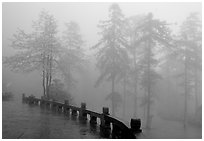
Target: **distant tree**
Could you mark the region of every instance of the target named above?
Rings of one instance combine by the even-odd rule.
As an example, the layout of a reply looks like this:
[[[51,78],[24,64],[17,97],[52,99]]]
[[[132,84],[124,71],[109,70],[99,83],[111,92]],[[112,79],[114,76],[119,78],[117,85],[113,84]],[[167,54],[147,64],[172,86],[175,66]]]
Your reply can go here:
[[[73,88],[74,87],[76,83],[76,79],[74,78],[74,74],[82,72],[87,62],[85,56],[85,54],[82,48],[82,46],[84,43],[84,42],[80,33],[80,28],[78,24],[74,22],[65,23],[66,29],[63,34],[62,41],[62,47],[63,51],[60,56],[58,62],[58,66],[62,75],[64,78],[64,80],[68,87],[68,91],[71,92],[71,88]]]
[[[199,107],[198,102],[198,90],[200,86],[201,88],[201,79],[199,80],[201,76],[202,64],[201,65],[202,52],[201,54],[202,40],[201,21],[196,13],[191,13],[183,23],[181,27],[181,33],[177,40],[178,49],[177,50],[177,55],[178,59],[183,65],[183,71],[177,75],[182,79],[182,81],[181,85],[184,89],[184,97],[185,95],[184,102],[184,127],[186,126],[187,118],[187,110],[188,100],[187,100],[190,95],[192,95],[194,89],[194,92],[196,109]]]
[[[12,71],[17,71],[30,72],[35,70],[42,71],[43,91],[45,97],[49,98],[49,88],[51,84],[54,70],[56,65],[55,61],[57,57],[59,54],[59,47],[60,45],[56,37],[57,31],[57,25],[55,20],[53,16],[44,11],[42,11],[39,16],[39,19],[35,22],[33,23],[33,27],[34,31],[32,33],[28,34],[24,32],[25,31],[19,29],[18,31],[13,37],[11,46],[15,49],[19,50],[20,52],[10,57],[5,57],[3,63],[9,67],[10,67]]]
[[[70,93],[66,90],[64,85],[61,81],[60,79],[54,79],[50,87],[50,98],[58,101],[64,102],[64,100],[69,100],[69,102],[72,102],[73,98]]]
[[[123,118],[125,118],[126,114],[126,100],[127,98],[126,99],[127,94],[130,94],[131,93],[128,88],[131,86],[131,80],[130,76],[131,78],[130,72],[131,74],[130,70],[131,71],[129,66],[127,65],[129,64],[126,64],[127,66],[124,65],[124,66],[123,70],[120,71],[122,71],[121,75],[122,79],[121,82],[123,89]]]
[[[129,44],[127,47],[127,48],[129,55],[129,63],[130,61],[129,71],[128,75],[130,79],[129,82],[129,83],[133,83],[134,93],[134,117],[137,118],[137,108],[138,94],[137,94],[139,82],[139,77],[141,70],[139,66],[139,61],[141,58],[141,53],[142,49],[141,45],[137,43],[138,38],[139,40],[139,35],[140,33],[136,31],[137,25],[138,27],[139,22],[145,18],[145,16],[141,15],[135,15],[137,16],[133,16],[127,19],[127,26],[128,24],[126,31],[127,35],[126,35],[129,42]],[[126,68],[128,68],[127,66]]]
[[[108,81],[111,81],[111,85],[112,89],[111,92],[108,97],[112,97],[112,115],[115,116],[115,104],[117,100],[114,98],[118,97],[114,95],[116,95],[115,88],[115,81],[124,65],[128,61],[126,60],[127,56],[127,52],[125,48],[126,41],[124,38],[123,33],[124,21],[124,17],[118,4],[112,4],[109,9],[109,20],[101,22],[102,23],[98,26],[102,29],[101,35],[102,33],[102,37],[100,40],[94,47],[97,51],[97,66],[100,70],[101,74],[97,81],[95,86],[98,86],[104,79]]]
[[[170,33],[169,29],[167,28],[167,24],[166,22],[155,19],[153,19],[153,15],[150,13],[144,19],[139,22],[138,26],[135,30],[137,33],[137,39],[136,44],[141,45],[142,49],[143,47],[143,51],[141,54],[143,55],[142,59],[140,59],[138,63],[140,64],[140,69],[142,69],[141,75],[142,75],[141,85],[142,85],[144,89],[147,94],[147,97],[144,102],[147,104],[147,122],[146,127],[150,129],[151,124],[151,120],[150,109],[150,105],[152,102],[152,98],[153,94],[152,90],[153,86],[154,85],[156,80],[161,79],[161,76],[157,73],[156,68],[158,64],[159,60],[155,58],[155,53],[156,51],[158,55],[159,48],[165,47],[169,47],[170,45],[171,40]]]

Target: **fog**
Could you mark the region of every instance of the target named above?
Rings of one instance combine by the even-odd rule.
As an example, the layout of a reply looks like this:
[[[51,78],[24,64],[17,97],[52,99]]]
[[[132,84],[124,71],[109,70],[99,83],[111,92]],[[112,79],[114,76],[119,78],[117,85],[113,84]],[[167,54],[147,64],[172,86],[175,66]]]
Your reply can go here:
[[[98,112],[102,112],[102,107],[109,107],[111,115],[117,117],[129,125],[130,118],[140,118],[142,121],[142,128],[147,129],[155,128],[167,130],[170,134],[162,136],[157,133],[149,132],[149,138],[182,138],[201,138],[202,115],[199,110],[202,106],[202,71],[193,69],[195,64],[202,64],[202,55],[200,51],[202,46],[201,39],[195,41],[198,49],[196,53],[198,60],[186,67],[185,57],[182,49],[191,43],[184,44],[180,44],[179,40],[185,40],[185,33],[191,39],[191,26],[186,29],[184,24],[191,13],[196,13],[201,21],[202,3],[177,3],[162,3],[158,2],[153,3],[149,2],[143,3],[117,3],[126,21],[133,19],[135,15],[137,24],[137,18],[146,17],[151,13],[156,22],[164,21],[161,25],[166,27],[169,32],[165,32],[165,37],[169,36],[169,39],[165,45],[152,41],[152,53],[156,56],[149,59],[154,61],[149,67],[149,73],[145,74],[148,69],[145,65],[148,54],[147,50],[143,49],[146,43],[145,41],[136,45],[136,58],[137,76],[135,80],[131,70],[120,76],[120,72],[110,73],[110,77],[104,76],[108,78],[101,79],[98,86],[95,85],[99,80],[101,75],[106,72],[105,67],[100,67],[103,62],[103,58],[96,54],[100,52],[101,48],[93,49],[94,46],[98,44],[105,34],[98,34],[102,31],[99,27],[100,21],[110,20],[111,15],[110,8],[113,3],[20,3],[6,3],[4,2],[2,6],[2,54],[3,58],[15,56],[19,51],[26,52],[26,48],[20,50],[19,46],[23,45],[23,34],[21,39],[17,38],[13,35],[18,33],[19,28],[29,35],[36,31],[32,26],[36,20],[40,23],[39,16],[43,11],[56,20],[56,36],[56,43],[61,45],[53,47],[53,51],[56,55],[55,59],[59,62],[55,70],[53,62],[53,71],[48,73],[53,73],[50,79],[50,87],[55,85],[54,79],[58,79],[63,85],[63,89],[72,97],[72,103],[78,105],[82,102],[86,102],[87,108]],[[22,93],[39,97],[48,95],[50,93],[43,87],[42,72],[42,66],[40,65],[30,71],[21,71],[23,67],[15,68],[18,65],[13,62],[23,59],[13,57],[14,61],[7,59],[2,66],[2,92],[11,91],[16,99],[20,97]],[[59,48],[67,49],[70,44],[65,41],[66,35],[65,30],[69,34],[69,28],[66,28],[65,23],[71,24],[72,20],[76,24],[77,34],[76,45],[72,46],[77,48],[76,53],[78,51],[76,65],[72,62],[73,57],[67,56],[66,51],[61,55],[57,54]],[[198,130],[198,136],[193,134],[186,137],[186,133],[176,136],[173,130],[183,131],[183,121],[184,119],[184,126]],[[130,32],[124,34],[130,47],[131,45],[131,35],[135,34],[141,36],[143,31],[135,31],[135,24],[131,30],[126,23],[125,28]],[[170,46],[171,50],[176,57],[165,57],[169,50],[161,51],[157,51],[164,46]],[[127,52],[127,56],[130,56],[127,64],[121,61],[122,65],[130,64],[130,68],[134,69],[132,51]],[[149,98],[150,112],[148,114],[148,106],[143,101],[151,92],[153,103]],[[117,93],[120,95],[115,100],[116,106],[111,98],[107,98],[110,93]],[[121,65],[117,64],[119,61],[116,61],[116,66],[113,70],[120,70]],[[160,77],[154,79],[150,74],[154,73]],[[178,128],[174,126],[178,121],[180,125]],[[31,46],[38,46],[32,41]],[[163,128],[162,124],[172,129]],[[18,41],[12,42],[16,39],[21,40],[18,45]],[[180,73],[186,77],[179,78]],[[20,71],[12,71],[11,67]],[[151,121],[151,127],[146,125]],[[200,35],[197,31],[193,34]],[[124,83],[128,80],[127,87]],[[30,65],[28,60],[26,66]],[[75,70],[75,66],[80,68]],[[80,45],[81,38],[83,42]],[[25,45],[29,46],[27,41]],[[74,66],[69,68],[70,64]],[[29,40],[28,36],[25,41]],[[149,75],[148,80],[145,78]],[[127,79],[123,77],[127,75]],[[43,78],[46,82],[48,80]],[[75,24],[71,26],[75,27]],[[78,65],[82,63],[82,66]]]

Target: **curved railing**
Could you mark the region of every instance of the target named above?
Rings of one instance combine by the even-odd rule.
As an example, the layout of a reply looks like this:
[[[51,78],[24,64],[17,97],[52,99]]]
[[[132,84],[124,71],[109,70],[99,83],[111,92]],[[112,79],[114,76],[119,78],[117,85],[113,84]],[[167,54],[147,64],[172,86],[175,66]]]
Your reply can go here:
[[[109,110],[107,107],[103,107],[102,112],[103,113],[99,113],[86,109],[86,103],[81,103],[81,107],[77,107],[69,104],[69,101],[67,100],[63,103],[51,100],[44,99],[42,96],[41,99],[31,96],[26,97],[24,93],[22,96],[22,101],[26,103],[39,105],[42,106],[47,106],[51,108],[55,108],[55,109],[63,111],[64,113],[68,113],[74,115],[72,116],[76,116],[78,115],[80,120],[87,120],[87,115],[91,116],[89,121],[91,125],[96,125],[97,123],[97,118],[100,119],[100,130],[102,134],[103,137],[110,138],[110,137],[114,138],[118,138],[125,139],[132,138],[132,139],[136,138],[136,134],[142,131],[141,130],[140,128],[141,126],[141,121],[138,119],[131,119],[131,124],[130,122],[131,128],[127,127],[123,122],[109,115]],[[112,124],[112,129],[111,127]]]

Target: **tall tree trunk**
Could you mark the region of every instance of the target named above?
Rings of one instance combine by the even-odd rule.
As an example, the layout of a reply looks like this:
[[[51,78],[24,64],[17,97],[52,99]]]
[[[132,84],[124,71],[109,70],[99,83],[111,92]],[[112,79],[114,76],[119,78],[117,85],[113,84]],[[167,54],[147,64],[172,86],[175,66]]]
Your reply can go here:
[[[52,79],[52,55],[50,58],[50,62],[49,75],[49,87],[51,85]]]
[[[134,118],[138,117],[137,116],[137,72],[136,59],[136,52],[134,49],[134,57],[133,55],[134,59],[133,57],[134,61],[134,67],[135,73],[134,77],[135,75],[134,80],[134,84],[135,82],[134,89],[134,95],[135,93],[134,98]]]
[[[194,74],[195,84],[195,89],[194,87],[195,91],[195,115],[196,117],[196,112],[198,108],[199,104],[198,106],[198,72],[197,65],[194,70]],[[197,52],[198,54],[198,51],[196,47],[195,56],[195,64],[199,64],[198,57]]]
[[[71,92],[71,85],[72,84],[71,80],[72,82],[71,77],[71,69],[69,63],[68,64],[68,71],[67,69],[68,77],[68,92]]]
[[[194,75],[195,79],[195,113],[196,115],[196,111],[198,108],[198,79],[197,74],[198,76],[197,69],[195,69],[195,77]]]
[[[146,113],[147,106],[145,104],[143,110],[144,110],[143,117],[144,117],[144,121],[146,121],[147,117],[146,119],[146,115],[147,111]],[[145,95],[146,98],[146,93],[144,93]]]
[[[114,94],[115,90],[115,76],[112,74],[111,73],[112,77],[112,97],[113,95],[112,100],[112,115],[115,116],[115,98]]]
[[[46,95],[49,100],[49,54],[47,57],[47,61],[46,64],[47,62],[46,69]]]
[[[51,53],[49,61],[49,77],[48,90],[48,98],[50,98],[50,88],[52,80],[52,50]]]
[[[166,82],[167,86],[167,95],[171,94],[170,93],[170,79],[169,81],[170,77],[170,76],[169,72],[170,74],[169,68],[170,62],[169,64],[169,59],[167,60],[166,69],[166,80],[167,84]]]
[[[42,73],[43,77],[42,75],[43,82],[42,84],[43,86],[43,95],[45,98],[46,94],[45,81],[45,54],[43,54],[43,69]]]
[[[46,93],[48,100],[49,98],[49,74],[50,73],[46,72]]]
[[[123,109],[123,117],[125,120],[126,112],[125,114],[126,108],[126,82],[127,84],[126,78],[126,74],[124,77],[123,84],[124,96]]]
[[[184,70],[185,68],[184,73],[184,96],[185,94],[184,103],[184,129],[186,127],[187,117],[187,48],[185,48],[185,63]]]
[[[42,83],[43,87],[43,95],[45,98],[46,94],[45,81],[45,71],[43,69],[43,75],[42,80],[43,78],[43,85]]]
[[[150,100],[151,96],[150,98],[151,87],[150,80],[151,82],[150,77],[150,66],[151,68],[150,63],[151,48],[151,43],[149,42],[151,42],[149,38],[148,45],[147,52],[148,50],[147,55],[147,62],[148,60],[147,65],[147,122],[146,127],[149,128],[150,128],[151,124],[150,126],[151,122],[150,124],[151,120],[150,122],[151,119],[150,118]]]

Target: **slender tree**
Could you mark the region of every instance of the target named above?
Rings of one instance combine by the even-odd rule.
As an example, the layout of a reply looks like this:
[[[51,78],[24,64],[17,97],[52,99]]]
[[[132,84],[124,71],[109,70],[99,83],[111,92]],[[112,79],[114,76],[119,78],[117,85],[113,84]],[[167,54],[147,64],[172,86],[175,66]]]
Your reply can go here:
[[[70,104],[71,103],[73,102],[73,98],[69,92],[65,89],[65,86],[63,82],[59,79],[53,79],[53,81],[50,87],[50,97],[55,100],[59,101],[64,102],[65,99],[69,100]]]
[[[58,41],[56,37],[57,31],[56,32],[57,27],[56,22],[53,16],[44,11],[40,13],[39,18],[37,21],[33,23],[33,27],[34,31],[32,33],[28,34],[24,32],[25,31],[19,29],[18,31],[13,37],[11,46],[19,51],[19,53],[18,53],[13,56],[4,58],[4,64],[11,68],[12,71],[17,71],[30,72],[36,70],[40,71],[42,72],[42,76],[44,96],[48,98],[49,98],[49,88],[51,84],[52,80],[53,71],[55,66],[55,60],[58,55],[58,47],[60,46]]]
[[[139,44],[143,46],[143,59],[139,59],[140,68],[142,68],[142,79],[141,83],[144,88],[145,92],[147,92],[147,97],[145,101],[147,105],[147,122],[146,127],[150,129],[151,124],[151,120],[150,109],[150,105],[152,102],[151,97],[153,96],[152,91],[153,86],[156,80],[161,78],[161,77],[157,72],[155,69],[159,61],[155,57],[155,51],[159,52],[157,51],[161,47],[166,47],[171,45],[169,43],[171,39],[170,36],[170,32],[166,25],[167,25],[166,22],[161,21],[156,19],[153,19],[153,15],[150,13],[139,23],[137,29],[136,27],[136,31],[138,35],[136,43]]]
[[[75,72],[76,72],[80,73],[83,69],[85,64],[87,63],[85,57],[84,50],[83,52],[82,46],[84,43],[84,42],[80,33],[80,28],[78,24],[72,21],[70,22],[65,24],[66,28],[66,29],[63,34],[62,40],[62,44],[63,48],[62,47],[63,52],[62,52],[58,62],[59,69],[60,69],[65,82],[66,82],[68,91],[71,92],[71,89],[75,86],[76,82],[76,80],[74,77]]]
[[[133,16],[127,19],[127,26],[128,24],[126,31],[127,31],[127,35],[126,35],[129,42],[129,45],[127,45],[126,44],[129,55],[130,65],[130,70],[129,74],[131,77],[133,82],[134,96],[134,117],[137,118],[137,113],[138,103],[137,105],[138,98],[138,94],[137,94],[139,82],[140,69],[139,66],[139,60],[141,59],[141,55],[140,55],[142,50],[141,49],[141,45],[137,43],[137,41],[139,38],[139,32],[136,31],[136,29],[140,21],[144,19],[145,16],[141,15],[135,15],[137,16]]]
[[[194,89],[195,103],[195,107],[197,110],[198,106],[198,85],[200,84],[199,80],[199,76],[201,76],[201,50],[202,42],[201,27],[201,23],[196,13],[191,13],[184,22],[181,27],[181,33],[177,42],[178,47],[177,52],[178,59],[183,65],[183,69],[184,71],[179,74],[182,80],[181,86],[184,88],[184,127],[186,127],[187,119],[187,113],[188,109],[187,108],[188,102],[188,98],[191,94],[192,95]]]
[[[102,37],[101,40],[93,47],[98,50],[97,57],[97,66],[100,70],[101,74],[96,83],[96,87],[97,86],[105,79],[112,82],[111,83],[111,92],[108,97],[112,100],[112,113],[113,117],[115,115],[115,111],[116,99],[119,95],[117,96],[118,92],[115,92],[115,81],[119,74],[121,69],[123,68],[123,64],[125,64],[127,60],[126,61],[127,52],[124,46],[126,44],[126,40],[124,38],[123,33],[124,21],[124,17],[121,10],[118,5],[119,4],[112,4],[109,9],[109,19],[110,20],[104,21],[99,26],[102,30],[101,35],[102,33]]]

